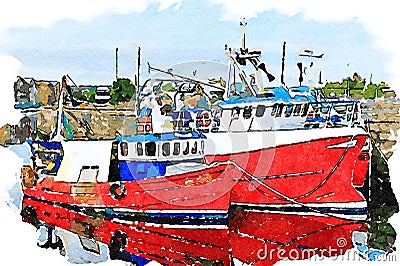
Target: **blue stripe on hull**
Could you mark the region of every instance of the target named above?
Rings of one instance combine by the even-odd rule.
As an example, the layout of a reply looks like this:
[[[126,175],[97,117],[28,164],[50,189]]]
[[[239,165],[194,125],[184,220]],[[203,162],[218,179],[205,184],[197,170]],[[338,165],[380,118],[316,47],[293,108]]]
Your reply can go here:
[[[121,220],[128,221],[141,221],[150,223],[163,224],[176,224],[205,225],[226,225],[227,223],[228,213],[136,213],[119,211],[115,211],[111,208],[106,208],[104,212],[107,219],[111,220],[116,218]]]
[[[119,211],[115,211],[111,208],[106,208],[104,211],[105,217],[109,220],[117,219],[125,221],[141,221],[150,223],[161,224],[190,225],[227,225],[227,213],[162,213],[136,213]]]

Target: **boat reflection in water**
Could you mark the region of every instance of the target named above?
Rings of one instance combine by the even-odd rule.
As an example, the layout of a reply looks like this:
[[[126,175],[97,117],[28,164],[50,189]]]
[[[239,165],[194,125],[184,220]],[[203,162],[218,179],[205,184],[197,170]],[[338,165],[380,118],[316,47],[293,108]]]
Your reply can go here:
[[[255,265],[271,265],[281,260],[302,260],[317,255],[329,257],[341,255],[353,247],[352,236],[356,231],[366,232],[365,215],[353,214],[339,214],[340,208],[336,208],[336,213],[311,210],[303,213],[285,212],[278,213],[230,208],[228,215],[202,214],[200,218],[193,213],[186,213],[175,214],[168,212],[155,214],[147,211],[141,215],[127,215],[122,212],[106,208],[101,211],[72,210],[46,202],[40,202],[25,198],[23,203],[41,210],[33,215],[25,208],[24,220],[33,223],[41,221],[35,225],[49,228],[60,227],[77,234],[80,238],[89,241],[106,243],[109,247],[110,258],[134,262],[140,265],[144,265],[153,260],[163,264],[174,265],[232,265],[237,263]],[[48,242],[57,242],[49,237]]]
[[[357,231],[366,231],[365,220],[356,220],[349,218],[340,218],[330,214],[308,215],[273,213],[249,212],[238,209],[229,225],[230,244],[232,248],[232,256],[243,263],[254,265],[264,265],[273,264],[281,260],[300,260],[307,259],[315,255],[330,257],[344,254],[348,250],[352,248],[352,234]]]

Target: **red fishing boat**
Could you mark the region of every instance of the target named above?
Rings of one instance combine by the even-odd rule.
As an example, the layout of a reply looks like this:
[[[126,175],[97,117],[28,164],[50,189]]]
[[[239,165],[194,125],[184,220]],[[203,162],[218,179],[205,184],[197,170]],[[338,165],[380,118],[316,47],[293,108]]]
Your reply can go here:
[[[302,248],[322,251],[330,238],[341,235],[350,243],[349,236],[353,230],[362,230],[367,213],[366,199],[354,188],[363,185],[369,166],[369,135],[359,127],[358,103],[354,101],[318,101],[304,85],[293,89],[280,87],[262,94],[256,82],[247,79],[246,72],[233,70],[248,59],[258,69],[267,70],[258,59],[261,53],[242,50],[236,54],[229,49],[230,69],[234,76],[225,89],[226,97],[209,105],[200,86],[169,90],[176,94],[168,99],[169,105],[162,106],[157,100],[153,106],[141,98],[138,103],[146,102],[146,107],[140,106],[139,132],[147,134],[126,137],[120,136],[113,140],[82,140],[51,142],[31,142],[34,162],[23,169],[23,220],[48,228],[61,227],[87,239],[108,244],[111,258],[138,261],[156,260],[167,265],[190,264],[229,265],[235,258],[242,262],[263,264],[267,261],[259,258],[258,251],[267,243],[275,249],[288,250]],[[150,94],[140,91],[137,95],[152,95],[154,87],[149,85]],[[166,70],[167,74],[185,80],[183,76]],[[240,73],[241,84],[237,84],[235,73]],[[185,79],[198,85],[198,79]],[[273,255],[268,262],[279,260]],[[149,97],[148,101],[155,101],[155,97]],[[180,105],[181,110],[171,110]]]
[[[268,244],[269,248],[290,250],[305,246],[324,256],[319,240],[341,235],[351,244],[351,231],[365,229],[366,207],[365,199],[353,187],[362,185],[368,166],[368,136],[357,129],[331,129],[308,129],[307,132],[318,130],[322,134],[347,132],[347,136],[324,138],[301,143],[296,153],[283,143],[265,149],[224,155],[212,154],[206,148],[212,140],[200,133],[153,135],[144,135],[132,137],[119,137],[116,141],[102,142],[110,146],[111,154],[108,163],[94,165],[84,164],[79,170],[76,181],[61,181],[63,171],[74,171],[73,166],[63,170],[64,162],[70,160],[62,147],[85,144],[87,148],[83,155],[92,152],[86,142],[56,144],[41,142],[31,143],[34,155],[42,159],[47,152],[53,154],[54,169],[59,174],[51,178],[52,172],[45,168],[36,166],[38,173],[47,176],[37,182],[29,182],[33,169],[25,168],[23,209],[22,214],[25,221],[50,228],[57,227],[65,229],[92,240],[109,244],[111,258],[135,261],[155,260],[169,265],[214,262],[230,263],[234,258],[246,263],[255,262],[264,264],[265,260],[255,257],[254,253]],[[303,224],[311,233],[309,237],[303,237],[305,231],[299,227],[283,223],[282,216],[293,225]],[[100,170],[108,169],[107,180],[101,182]],[[274,233],[278,228],[289,235],[290,239]],[[247,251],[241,246],[243,242],[252,242]],[[268,263],[277,261],[278,257],[270,255]],[[275,138],[276,143],[290,140]],[[224,136],[220,131],[212,136]],[[307,159],[301,151],[311,155]],[[332,255],[339,255],[343,248]],[[282,161],[286,161],[287,167],[283,167]],[[98,143],[88,142],[98,147]],[[291,243],[291,239],[301,238]],[[352,137],[351,132],[359,133]],[[308,258],[303,256],[296,259]]]

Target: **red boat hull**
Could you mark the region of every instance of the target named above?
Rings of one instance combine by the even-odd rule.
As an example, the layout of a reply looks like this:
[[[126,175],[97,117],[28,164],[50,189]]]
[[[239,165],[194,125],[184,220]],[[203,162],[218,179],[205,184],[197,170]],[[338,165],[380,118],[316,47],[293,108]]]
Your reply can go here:
[[[55,181],[50,177],[45,178],[34,187],[24,189],[24,194],[32,197],[45,199],[50,202],[68,204],[80,206],[115,207],[126,207],[133,211],[162,210],[220,210],[227,211],[229,207],[230,190],[234,185],[234,179],[239,178],[242,174],[237,168],[231,165],[224,165],[209,168],[194,172],[165,177],[152,178],[136,181],[130,181],[110,183],[111,182],[77,183]]]
[[[224,155],[210,155],[206,157],[207,163],[224,162],[230,161],[239,166],[244,174],[240,177],[232,190],[231,203],[256,204],[290,204],[295,202],[306,203],[345,203],[365,201],[364,197],[353,187],[363,185],[368,170],[369,160],[368,151],[362,153],[361,149],[368,137],[367,135],[360,135],[353,137],[335,137],[279,146],[248,152]]]

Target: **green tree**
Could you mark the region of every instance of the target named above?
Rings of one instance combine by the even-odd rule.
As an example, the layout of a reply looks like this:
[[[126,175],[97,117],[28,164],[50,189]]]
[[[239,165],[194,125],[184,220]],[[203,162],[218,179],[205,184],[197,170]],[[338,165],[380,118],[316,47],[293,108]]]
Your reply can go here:
[[[384,94],[382,90],[382,87],[378,85],[374,84],[369,84],[365,90],[363,95],[365,99],[373,99],[377,97],[378,98],[383,96]]]
[[[85,90],[84,94],[86,98],[87,101],[93,103],[95,102],[96,88],[97,87],[91,87],[86,91]]]
[[[132,84],[130,79],[125,78],[118,78],[117,81],[114,81],[110,93],[110,100],[109,102],[113,105],[117,105],[120,103],[124,102],[128,102],[131,100],[136,98],[136,87]]]
[[[382,97],[384,94],[382,89],[387,88],[386,84],[368,84],[366,87],[366,81],[359,76],[355,74],[352,79],[350,77],[343,79],[341,83],[327,83],[324,87],[322,91],[326,96],[330,96],[334,94],[336,96],[344,96],[347,90],[350,97],[356,97],[357,95],[366,99],[373,99]]]

